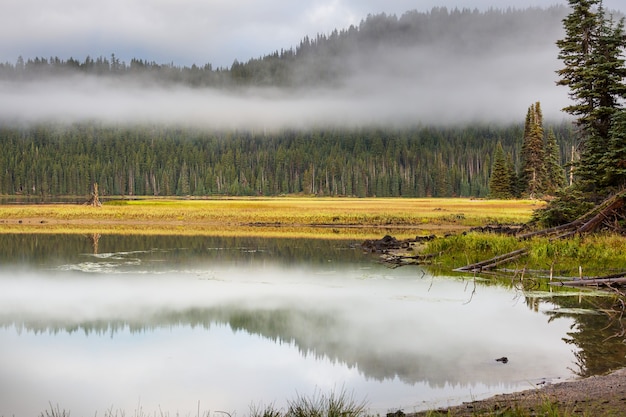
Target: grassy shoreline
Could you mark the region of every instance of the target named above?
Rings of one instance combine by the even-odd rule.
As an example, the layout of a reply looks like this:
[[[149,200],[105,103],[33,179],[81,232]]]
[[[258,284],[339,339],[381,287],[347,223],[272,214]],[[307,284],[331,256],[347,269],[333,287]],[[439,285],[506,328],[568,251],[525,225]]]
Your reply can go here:
[[[488,223],[522,223],[529,220],[534,210],[542,206],[541,202],[530,200],[519,200],[427,199],[377,198],[360,199],[353,198],[278,197],[274,198],[227,198],[194,200],[186,199],[167,199],[111,200],[98,208],[75,204],[38,204],[0,205],[0,233],[93,233],[160,234],[313,237],[345,239],[376,238],[390,232],[399,238],[432,233],[440,235]]]

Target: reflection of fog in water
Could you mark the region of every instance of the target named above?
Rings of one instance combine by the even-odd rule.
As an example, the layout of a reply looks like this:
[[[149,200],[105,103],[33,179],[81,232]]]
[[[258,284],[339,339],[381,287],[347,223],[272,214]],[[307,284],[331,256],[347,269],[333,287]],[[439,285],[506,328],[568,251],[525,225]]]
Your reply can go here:
[[[542,378],[569,377],[574,355],[571,348],[562,341],[573,322],[569,318],[547,322],[545,315],[531,311],[509,289],[481,286],[472,297],[472,284],[453,278],[434,278],[413,267],[392,270],[368,261],[359,264],[339,263],[327,256],[326,262],[281,265],[281,257],[263,257],[241,262],[199,254],[193,259],[187,250],[142,249],[81,254],[72,262],[51,262],[42,269],[0,270],[0,344],[4,349],[0,361],[0,415],[40,413],[52,400],[79,416],[118,407],[132,413],[139,403],[143,409],[186,413],[196,409],[199,400],[205,410],[225,409],[245,414],[251,402],[282,405],[284,400],[319,390],[347,389],[359,399],[366,398],[374,410],[383,414],[388,408],[403,407],[409,411],[439,402],[467,400],[492,392],[528,388]],[[493,359],[507,355],[511,361],[504,366]],[[186,262],[171,261],[176,251]],[[237,256],[259,256],[239,250]]]

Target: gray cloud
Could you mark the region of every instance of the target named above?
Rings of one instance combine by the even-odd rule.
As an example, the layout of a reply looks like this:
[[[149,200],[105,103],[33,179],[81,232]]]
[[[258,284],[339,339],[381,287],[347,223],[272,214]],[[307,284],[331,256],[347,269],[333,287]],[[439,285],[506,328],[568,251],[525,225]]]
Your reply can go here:
[[[372,124],[462,123],[477,120],[492,122],[521,122],[529,105],[540,100],[546,118],[560,119],[565,116],[559,110],[568,104],[567,89],[555,85],[557,69],[561,67],[554,42],[563,35],[560,25],[540,21],[535,28],[510,29],[508,35],[468,34],[453,48],[430,46],[377,50],[352,56],[340,65],[348,69],[348,77],[338,79],[333,87],[310,89],[251,88],[233,91],[154,85],[129,80],[75,76],[58,80],[11,84],[0,82],[0,113],[4,119],[24,122],[100,120],[117,123],[164,123],[216,128],[276,129],[285,127],[302,128],[333,125],[345,127]],[[41,42],[41,47],[52,52],[57,44],[70,51],[76,44],[95,57],[93,45],[124,45],[129,55],[150,57],[158,62],[157,54],[177,62],[201,56],[219,56],[218,49],[231,47],[229,53],[239,56],[261,55],[265,44],[276,46],[298,42],[303,33],[312,33],[314,28],[346,27],[351,21],[358,22],[366,12],[400,12],[411,7],[412,2],[401,0],[387,2],[342,0],[310,2],[303,6],[286,0],[273,0],[260,7],[251,1],[224,2],[116,0],[97,4],[87,1],[57,0],[55,12],[46,4],[29,16],[28,11],[35,6],[36,0],[10,0],[18,25],[0,12],[0,40],[18,34],[13,48]],[[486,6],[485,1],[460,2],[459,7]],[[419,3],[420,8],[451,4],[441,1]],[[0,53],[10,49],[6,42],[0,45]],[[514,5],[499,1],[498,7]],[[532,1],[514,6],[535,5]]]
[[[565,0],[497,0],[422,0],[418,2],[407,0],[321,0],[305,2],[282,0],[259,1],[251,0],[215,1],[193,0],[170,1],[166,0],[59,0],[42,2],[38,0],[4,0],[0,6],[0,62],[14,62],[20,54],[26,58],[38,56],[82,59],[86,56],[108,56],[112,53],[127,61],[134,57],[162,62],[174,62],[181,65],[212,63],[217,66],[228,66],[236,59],[243,61],[266,54],[278,49],[294,46],[304,37],[356,25],[370,13],[400,14],[413,9],[425,11],[437,6],[486,9],[492,6],[499,8],[565,4]],[[605,0],[606,8],[624,9],[622,0]]]

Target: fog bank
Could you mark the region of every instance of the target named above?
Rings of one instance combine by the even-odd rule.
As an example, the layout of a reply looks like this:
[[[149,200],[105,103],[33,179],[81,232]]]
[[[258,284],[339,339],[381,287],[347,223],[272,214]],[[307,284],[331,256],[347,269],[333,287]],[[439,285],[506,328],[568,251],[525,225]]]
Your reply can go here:
[[[235,90],[165,86],[130,80],[119,80],[76,75],[59,79],[40,80],[27,83],[0,82],[0,113],[3,120],[29,123],[53,121],[69,123],[94,120],[110,123],[159,123],[188,125],[206,128],[275,129],[288,127],[307,128],[318,126],[354,126],[372,124],[400,126],[419,123],[450,124],[475,121],[498,122],[521,122],[528,106],[536,101],[541,101],[546,117],[561,118],[560,109],[568,103],[566,89],[556,86],[554,72],[558,67],[555,48],[548,48],[544,51],[486,57],[460,57],[415,50],[410,60],[390,59],[338,82],[336,86],[315,88],[240,88]]]

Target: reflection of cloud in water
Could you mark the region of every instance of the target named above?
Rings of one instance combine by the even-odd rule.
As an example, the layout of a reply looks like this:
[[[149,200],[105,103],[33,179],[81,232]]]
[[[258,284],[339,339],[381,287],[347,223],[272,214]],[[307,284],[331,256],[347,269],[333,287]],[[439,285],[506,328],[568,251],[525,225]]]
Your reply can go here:
[[[109,258],[116,259],[125,259],[128,255],[141,254],[150,253],[150,251],[131,251],[129,252],[121,252],[107,253],[87,254],[84,255],[88,256],[92,256],[97,258],[101,258],[105,259]]]
[[[262,268],[245,268],[185,269],[157,274],[100,274],[86,278],[59,272],[53,281],[36,272],[19,274],[16,279],[0,279],[0,322],[39,332],[81,328],[87,333],[108,333],[120,329],[139,331],[164,327],[202,327],[210,330],[215,324],[227,324],[230,328],[284,343],[293,343],[302,354],[334,361],[358,368],[366,377],[381,380],[398,378],[409,383],[424,381],[439,386],[451,381],[458,383],[498,383],[511,377],[513,381],[532,380],[546,376],[563,375],[574,359],[570,347],[561,342],[572,323],[567,319],[547,323],[545,316],[532,312],[521,303],[515,303],[506,289],[481,286],[469,304],[470,292],[465,283],[452,279],[415,279],[415,269],[366,271],[354,270],[308,271],[266,267]],[[504,371],[493,359],[507,355],[511,359]]]
[[[154,265],[165,261],[165,259],[155,258],[153,256],[160,253],[166,253],[167,251],[156,249],[155,250],[129,251],[111,252],[105,253],[83,254],[82,256],[96,259],[96,261],[90,261],[61,265],[56,268],[61,271],[78,271],[88,273],[103,273],[107,274],[118,273],[133,273],[137,274],[156,273],[162,273],[165,271],[159,271],[160,266]],[[137,268],[145,264],[145,270]]]
[[[154,249],[152,250],[130,251],[95,253],[85,253],[80,256],[94,259],[93,261],[77,262],[59,265],[52,269],[63,271],[78,271],[88,273],[121,274],[158,274],[177,273],[197,275],[207,278],[205,269],[191,267],[186,269],[184,265],[177,265],[173,268],[167,264],[173,261],[167,257],[173,250]],[[244,247],[236,248],[211,247],[203,250],[208,252],[233,251],[242,254],[248,254],[267,253],[268,251],[261,249]],[[176,248],[176,253],[185,252],[186,248]],[[201,263],[197,260],[189,260],[190,264]]]
[[[137,259],[135,260],[126,260],[122,263],[118,262],[84,262],[76,264],[62,265],[57,268],[62,271],[78,271],[88,273],[106,273],[108,274],[117,272],[121,272],[119,267],[123,266],[140,265],[141,261]]]

